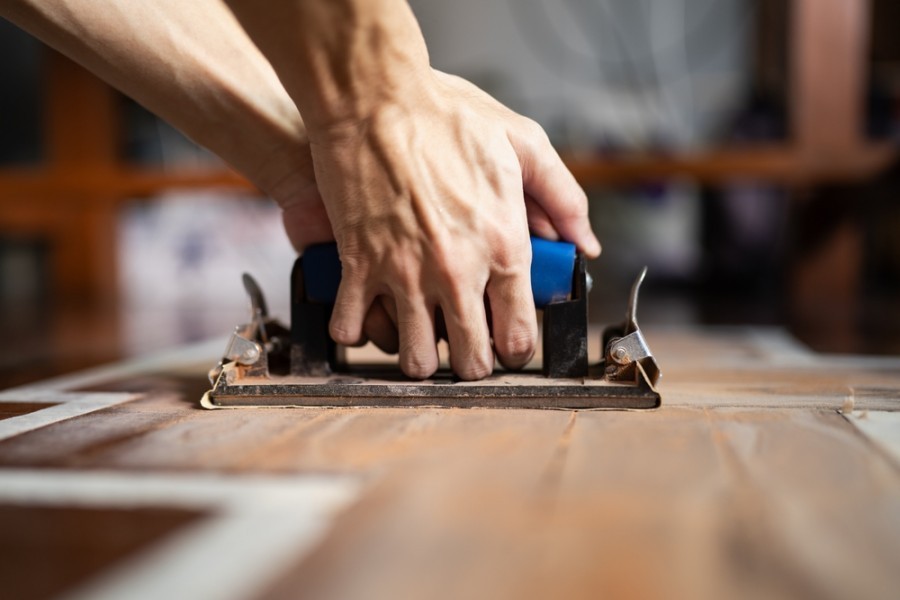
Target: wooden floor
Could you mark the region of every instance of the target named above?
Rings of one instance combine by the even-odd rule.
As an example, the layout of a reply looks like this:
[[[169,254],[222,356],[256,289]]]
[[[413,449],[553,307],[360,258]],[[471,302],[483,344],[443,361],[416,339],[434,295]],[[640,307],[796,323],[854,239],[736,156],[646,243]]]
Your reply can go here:
[[[774,329],[658,330],[645,332],[662,368],[663,408],[651,411],[548,411],[468,409],[248,409],[205,411],[198,407],[207,371],[225,344],[221,340],[161,356],[0,392],[0,596],[12,598],[325,598],[900,598],[900,411],[900,358],[817,357]]]

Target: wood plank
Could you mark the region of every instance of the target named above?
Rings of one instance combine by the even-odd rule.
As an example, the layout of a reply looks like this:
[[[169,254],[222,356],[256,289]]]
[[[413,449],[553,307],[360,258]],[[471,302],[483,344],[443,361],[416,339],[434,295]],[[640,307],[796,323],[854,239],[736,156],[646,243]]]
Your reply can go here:
[[[200,517],[200,512],[181,509],[144,508],[135,509],[29,506],[0,503],[0,557],[0,579],[3,583],[4,596],[21,600],[56,597],[75,586],[128,559],[168,535]]]
[[[811,368],[749,366],[713,369],[705,368],[671,370],[659,386],[665,404],[672,406],[741,407],[804,408],[830,408],[836,410],[852,410],[856,408],[872,410],[900,410],[900,376],[896,372],[876,370],[838,364],[829,366],[828,363]]]
[[[897,468],[879,453],[835,412],[807,411],[792,412],[779,419],[771,413],[716,411],[715,427],[735,472],[743,478],[735,487],[735,496],[741,495],[745,513],[759,515],[748,523],[760,540],[759,555],[772,569],[773,577],[792,578],[797,589],[810,591],[809,595],[822,598],[893,598],[900,587],[900,479]]]
[[[0,420],[11,418],[31,413],[54,405],[53,403],[41,402],[24,402],[20,403],[0,403]]]
[[[446,417],[438,410],[394,410],[350,409],[314,410],[300,410],[317,415],[310,427],[280,437],[244,456],[240,464],[247,468],[281,471],[341,471],[358,472],[381,471],[392,467],[394,463],[414,456],[420,448],[427,446],[435,439],[431,436],[433,425]]]
[[[900,480],[895,469],[869,448],[835,412],[665,409],[652,413],[581,414],[575,427],[553,519],[546,527],[546,554],[540,569],[530,568],[521,589],[532,597],[553,596],[572,598],[620,596],[644,598],[677,597],[841,598],[846,597],[888,598],[900,586]]]
[[[854,160],[855,153],[864,146],[864,115],[871,5],[871,0],[793,0],[791,7],[791,58],[792,85],[790,89],[792,133],[805,162],[820,173]]]
[[[476,410],[442,410],[427,439],[409,459],[394,465],[363,501],[347,512],[317,552],[260,596],[267,598],[501,598],[507,584],[521,576],[520,567],[527,567],[534,549],[528,542],[531,522],[547,509],[542,497],[535,496],[535,491],[546,487],[573,420],[573,413],[556,411]]]
[[[357,495],[359,487],[354,478],[316,475],[286,477],[181,473],[79,472],[23,469],[0,470],[0,502],[36,507],[74,508],[123,512],[122,528],[128,528],[128,519],[141,521],[145,509],[185,510],[205,517],[141,549],[139,553],[76,589],[66,590],[66,598],[154,600],[163,597],[216,598],[223,600],[243,600],[280,573],[285,560],[303,554],[319,540],[334,512],[339,510]],[[61,533],[66,545],[92,553],[91,541],[117,537],[118,532],[91,532],[67,527]],[[52,566],[38,561],[34,568],[41,570]],[[147,524],[139,522],[134,527],[145,528]]]
[[[411,460],[458,443],[461,427],[470,438],[484,432],[497,433],[494,423],[508,418],[512,425],[537,419],[564,420],[563,412],[535,413],[531,411],[498,411],[500,415],[518,412],[518,417],[493,415],[494,411],[419,409],[263,409],[207,411],[199,409],[182,396],[169,394],[164,396],[152,395],[123,405],[65,421],[0,443],[0,466],[37,466],[48,468],[158,471],[293,472],[361,472],[383,470],[398,461]]]
[[[96,457],[152,430],[177,421],[179,417],[175,412],[142,412],[120,407],[115,407],[62,421],[0,441],[0,466],[23,466],[69,468],[86,468],[96,463]]]
[[[54,382],[3,393],[22,404],[74,393],[130,397],[126,391],[144,394],[129,402],[63,421],[0,442],[0,466],[52,469],[73,477],[107,473],[107,477],[194,477],[217,470],[234,485],[276,473],[285,485],[319,473],[339,473],[369,482],[368,492],[342,516],[316,551],[284,554],[259,597],[374,598],[672,597],[888,597],[900,584],[900,470],[892,459],[834,410],[821,410],[849,390],[857,407],[872,398],[888,399],[898,391],[896,358],[817,357],[777,332],[734,330],[648,332],[648,338],[663,367],[669,399],[685,394],[684,406],[666,405],[656,412],[392,409],[258,409],[203,411],[195,404],[205,386],[203,356],[218,354],[215,344]],[[728,408],[721,405],[744,403],[753,395],[768,395],[771,406],[786,397],[808,395],[812,408]],[[686,397],[692,391],[711,407]]]
[[[82,377],[70,380],[82,390],[118,391],[131,390],[151,394],[128,405],[73,419],[0,444],[0,464],[15,465],[31,464],[69,468],[262,470],[266,471],[361,470],[403,459],[421,448],[443,443],[435,426],[445,427],[457,421],[479,428],[483,417],[466,415],[466,411],[448,411],[391,409],[199,411],[196,402],[208,385],[202,373],[206,365],[180,352],[172,366],[143,360],[117,371],[100,371],[102,382]],[[900,408],[900,362],[896,359],[820,358],[802,349],[781,334],[728,330],[689,334],[673,330],[647,333],[665,374],[660,386],[666,406],[761,406],[807,408]],[[184,364],[195,364],[195,375],[167,375],[166,370],[184,371]],[[28,400],[39,401],[39,393],[31,389]],[[215,352],[204,344],[198,352]],[[142,367],[149,375],[135,376]]]
[[[258,189],[242,176],[224,166],[204,168],[180,168],[165,172],[150,168],[124,165],[115,167],[93,165],[76,169],[61,167],[53,170],[18,167],[7,167],[0,170],[0,205],[12,209],[16,203],[26,200],[41,207],[60,206],[60,197],[73,197],[90,198],[96,195],[112,197],[118,205],[139,198],[149,198],[164,191],[174,189],[205,189],[216,188],[229,192],[259,194]]]
[[[844,416],[867,437],[871,440],[900,466],[900,412],[873,411],[867,410],[855,410]]]
[[[255,444],[264,444],[269,438],[314,416],[308,413],[294,412],[289,415],[279,411],[265,411],[255,414],[236,411],[222,411],[215,413],[201,410],[177,394],[150,395],[127,404],[64,421],[0,443],[0,466],[34,466],[75,469],[86,468],[130,468],[178,470],[194,468],[225,469],[231,467],[240,453]]]
[[[555,440],[523,440],[514,453],[480,451],[477,464],[467,464],[466,440],[459,440],[458,457],[435,469],[409,463],[342,519],[319,551],[261,597],[370,598],[419,597],[447,598],[748,597],[890,598],[900,584],[900,479],[895,468],[875,452],[837,413],[811,411],[662,409],[654,412],[580,412]]]
[[[726,327],[692,331],[689,335],[683,328],[645,330],[645,336],[661,367],[663,376],[658,386],[666,406],[724,407],[822,408],[839,409],[900,410],[900,357],[869,357],[814,354],[780,330],[757,328],[732,328]]]
[[[714,597],[717,565],[708,548],[716,526],[706,509],[711,499],[726,487],[727,468],[717,452],[704,414],[696,409],[664,409],[651,413],[580,414],[573,431],[565,463],[561,465],[554,512],[540,524],[540,558],[514,590],[535,598],[550,594],[570,598],[609,597],[658,598],[671,596],[674,589],[678,597]],[[697,576],[704,567],[709,569],[707,576]]]
[[[885,170],[897,159],[898,153],[893,144],[877,142],[857,143],[852,154],[841,154],[838,161],[834,152],[820,158],[816,153],[816,148],[804,146],[805,139],[773,146],[720,148],[706,152],[686,153],[668,155],[634,154],[619,156],[564,156],[565,163],[582,186],[630,185],[683,177],[708,185],[719,185],[741,180],[751,180],[793,185],[807,185],[828,182],[849,182],[866,180]],[[841,147],[836,150],[846,152],[846,148]]]

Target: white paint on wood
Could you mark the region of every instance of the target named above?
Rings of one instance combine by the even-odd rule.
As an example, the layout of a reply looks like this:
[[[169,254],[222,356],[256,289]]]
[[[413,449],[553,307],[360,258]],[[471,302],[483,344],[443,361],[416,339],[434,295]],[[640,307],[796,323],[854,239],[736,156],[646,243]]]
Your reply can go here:
[[[76,590],[66,597],[74,600],[185,598],[236,600],[253,596],[313,548],[324,536],[335,514],[359,495],[361,486],[358,478],[332,475],[270,476],[230,476],[214,474],[142,474],[112,472],[88,472],[0,470],[0,502],[23,503],[33,506],[83,506],[107,508],[163,507],[207,510],[211,513],[194,524],[186,526],[126,562]]]
[[[86,389],[93,385],[97,385],[138,375],[144,376],[156,372],[197,374],[204,373],[215,365],[222,355],[226,347],[228,336],[222,336],[194,344],[182,346],[175,349],[123,361],[10,389],[2,392],[2,396],[8,397],[35,392],[39,394],[54,390]]]
[[[30,390],[19,394],[7,393],[0,394],[0,403],[14,403],[33,402],[48,403],[54,405],[26,414],[0,420],[0,441],[56,423],[123,403],[139,397],[137,394],[121,393],[77,393],[43,392],[36,390]]]
[[[120,404],[138,398],[141,394],[102,392],[72,392],[67,390],[84,389],[133,376],[145,376],[149,373],[158,372],[176,373],[185,372],[192,374],[201,373],[214,365],[224,350],[226,341],[225,337],[217,338],[140,358],[133,359],[80,372],[0,391],[0,403],[42,403],[55,405],[31,413],[0,420],[0,441],[68,419]]]
[[[891,456],[900,465],[900,412],[858,410],[845,415],[848,419],[852,423],[870,439]]]

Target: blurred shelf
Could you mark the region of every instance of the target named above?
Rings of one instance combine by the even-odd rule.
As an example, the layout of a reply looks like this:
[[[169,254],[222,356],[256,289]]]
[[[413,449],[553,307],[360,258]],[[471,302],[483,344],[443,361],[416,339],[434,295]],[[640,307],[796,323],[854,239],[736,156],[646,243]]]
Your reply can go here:
[[[168,171],[147,167],[133,167],[111,168],[102,166],[88,167],[74,168],[14,168],[0,169],[0,205],[17,202],[24,197],[31,201],[58,202],[67,198],[111,197],[120,202],[135,198],[148,197],[170,189],[195,189],[225,188],[251,192],[256,191],[255,187],[242,176],[226,168],[190,169]]]
[[[51,272],[53,295],[62,298],[114,299],[118,294],[116,244],[119,210],[123,203],[135,198],[150,198],[172,189],[220,189],[254,193],[254,186],[235,172],[222,167],[177,171],[129,165],[122,163],[118,93],[61,55],[49,51],[43,63],[44,163],[33,167],[0,168],[0,230],[45,240],[51,250]],[[744,180],[803,186],[821,183],[860,181],[888,168],[898,158],[898,148],[891,144],[873,144],[861,139],[865,113],[863,88],[867,66],[869,0],[791,0],[789,65],[791,73],[790,140],[771,146],[721,148],[693,153],[563,157],[579,182],[586,187],[604,185],[629,185],[683,178],[712,185]]]
[[[723,148],[700,152],[668,155],[647,153],[612,156],[563,155],[565,163],[583,186],[639,184],[676,178],[687,178],[705,184],[719,184],[742,180],[754,180],[791,185],[799,185],[828,182],[855,181],[867,178],[889,167],[898,158],[898,148],[892,143],[874,143],[841,155],[810,155],[788,145]]]
[[[580,183],[585,186],[638,184],[686,177],[702,184],[721,184],[745,179],[791,185],[863,180],[887,168],[900,156],[897,146],[890,143],[872,143],[844,157],[809,157],[787,145],[718,149],[702,152],[679,154],[640,154],[613,156],[563,155],[564,161]],[[246,178],[228,168],[188,169],[165,171],[150,167],[132,167],[112,168],[100,166],[73,168],[31,168],[23,167],[0,169],[0,206],[16,204],[20,201],[57,203],[63,198],[85,198],[108,197],[117,202],[150,197],[170,189],[228,189],[252,193],[258,190]]]

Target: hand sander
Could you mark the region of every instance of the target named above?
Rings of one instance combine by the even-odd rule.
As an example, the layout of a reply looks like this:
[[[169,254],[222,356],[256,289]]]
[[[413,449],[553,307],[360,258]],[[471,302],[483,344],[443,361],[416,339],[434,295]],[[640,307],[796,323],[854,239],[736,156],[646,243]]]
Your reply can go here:
[[[330,340],[328,325],[341,276],[341,263],[335,243],[310,247],[296,260],[291,276],[291,323],[289,328],[269,316],[263,294],[253,278],[245,273],[243,282],[251,301],[252,320],[235,328],[221,361],[209,372],[213,388],[203,396],[202,405],[207,408],[253,406],[308,407],[343,406],[407,406],[582,409],[587,408],[653,408],[661,404],[655,386],[661,372],[636,321],[637,296],[647,268],[640,273],[631,290],[625,321],[621,325],[605,328],[602,335],[603,358],[592,365],[588,358],[588,293],[591,288],[584,257],[569,243],[532,238],[531,280],[535,306],[542,311],[542,363],[540,369],[498,370],[481,381],[461,381],[445,368],[425,381],[406,378],[396,364],[349,364],[341,347]]]

